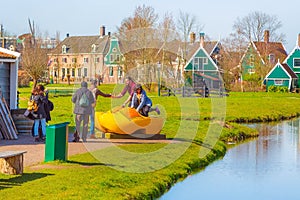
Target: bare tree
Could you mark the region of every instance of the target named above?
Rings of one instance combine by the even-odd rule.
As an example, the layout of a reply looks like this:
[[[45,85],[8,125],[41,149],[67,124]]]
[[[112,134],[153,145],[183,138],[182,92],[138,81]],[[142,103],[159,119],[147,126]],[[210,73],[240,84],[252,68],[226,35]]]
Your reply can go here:
[[[39,45],[35,45],[35,47],[33,48],[27,48],[23,49],[21,62],[22,66],[22,69],[26,71],[33,80],[33,89],[37,84],[37,80],[41,78],[45,75],[45,71],[47,70],[47,54],[46,49],[42,49]]]
[[[269,30],[270,34],[270,41],[284,41],[285,35],[281,33],[277,33],[278,31],[282,26],[281,22],[280,22],[276,16],[272,16],[262,12],[256,11],[255,11],[242,18],[236,18],[238,19],[234,22],[233,29],[234,29],[236,33],[241,34],[246,40],[251,41],[261,41],[263,40],[264,30]]]
[[[21,55],[21,63],[22,69],[26,71],[29,76],[33,79],[33,88],[36,87],[38,79],[42,78],[47,70],[47,50],[42,48],[41,47],[41,41],[37,39],[36,34],[36,27],[33,20],[32,23],[30,19],[28,19],[30,31],[31,31],[31,36],[30,40],[27,44],[22,50]]]
[[[241,69],[239,66],[240,61],[247,47],[248,43],[249,42],[245,41],[242,35],[235,33],[231,33],[228,37],[223,39],[222,42],[222,54],[221,52],[222,57],[218,58],[219,64],[223,71],[223,79],[225,83],[226,88],[231,89],[236,89],[232,87],[237,85],[239,77],[241,76]]]
[[[155,66],[153,65],[153,61],[157,52],[154,48],[158,46],[157,39],[157,35],[156,24],[158,17],[153,8],[148,6],[143,5],[136,8],[132,17],[129,17],[123,20],[120,27],[119,26],[117,36],[122,42],[122,46],[126,59],[124,63],[125,67],[124,71],[126,72],[134,67],[138,67],[139,69],[137,73],[140,81],[141,80],[148,84],[145,86],[151,88],[152,76],[149,75],[153,73]]]
[[[180,39],[178,32],[176,31],[176,27],[172,14],[168,13],[166,13],[163,17],[162,22],[159,24],[158,29],[158,33],[161,37],[158,39],[161,40],[161,46],[158,51],[157,53],[157,57],[159,61],[161,64],[161,68],[162,76],[164,79],[164,84],[167,84],[168,86],[175,87],[178,85],[179,80],[181,77],[180,69],[179,65],[178,65],[174,67],[173,65],[173,61],[177,56],[177,52],[174,52],[173,43],[177,44]]]

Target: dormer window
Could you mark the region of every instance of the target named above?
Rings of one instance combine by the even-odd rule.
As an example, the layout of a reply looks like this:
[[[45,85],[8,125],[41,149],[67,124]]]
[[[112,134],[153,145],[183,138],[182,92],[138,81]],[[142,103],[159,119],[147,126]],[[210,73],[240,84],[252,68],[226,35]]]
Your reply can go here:
[[[96,51],[96,45],[94,43],[92,46],[92,53],[95,53]]]
[[[116,54],[116,62],[119,62],[120,60],[120,55],[118,54]]]
[[[275,55],[273,54],[269,54],[268,59],[269,59],[269,63],[274,64],[275,62]]]
[[[114,55],[112,53],[110,56],[110,62],[114,62]]]
[[[116,53],[114,52],[117,52],[117,50],[118,49],[114,48],[113,47],[112,52]]]
[[[63,45],[62,48],[62,54],[66,54],[67,53],[67,49],[66,45]]]

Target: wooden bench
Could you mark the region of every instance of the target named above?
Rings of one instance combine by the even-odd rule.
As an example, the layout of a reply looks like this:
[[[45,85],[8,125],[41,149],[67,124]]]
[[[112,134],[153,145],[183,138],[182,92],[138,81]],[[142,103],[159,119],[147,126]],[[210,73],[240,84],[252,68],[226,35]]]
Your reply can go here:
[[[27,152],[25,151],[3,151],[1,152],[0,153],[0,172],[6,174],[14,175],[23,173],[23,154]]]

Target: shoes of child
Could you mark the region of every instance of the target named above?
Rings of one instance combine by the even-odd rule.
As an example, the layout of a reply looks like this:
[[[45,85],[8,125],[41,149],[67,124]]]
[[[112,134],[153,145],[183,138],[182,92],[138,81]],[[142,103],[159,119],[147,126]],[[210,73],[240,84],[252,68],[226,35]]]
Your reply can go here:
[[[160,115],[160,111],[158,107],[156,107],[155,111],[156,111],[158,115]]]

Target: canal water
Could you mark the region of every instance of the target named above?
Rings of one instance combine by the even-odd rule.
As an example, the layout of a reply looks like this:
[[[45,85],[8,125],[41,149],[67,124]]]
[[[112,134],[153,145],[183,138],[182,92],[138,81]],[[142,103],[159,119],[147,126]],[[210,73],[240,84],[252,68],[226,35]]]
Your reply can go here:
[[[194,175],[188,177],[183,181],[176,184],[165,194],[159,200],[193,199],[198,200],[202,199],[207,200],[223,199],[234,200],[300,200],[300,128],[299,130],[300,119],[296,119],[275,124],[262,124],[250,125],[259,129],[260,135],[257,139],[239,145],[229,149],[223,159],[215,162],[210,165],[204,170]]]

